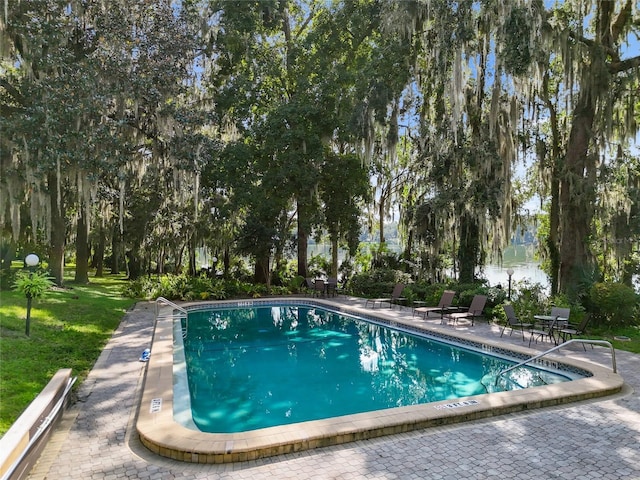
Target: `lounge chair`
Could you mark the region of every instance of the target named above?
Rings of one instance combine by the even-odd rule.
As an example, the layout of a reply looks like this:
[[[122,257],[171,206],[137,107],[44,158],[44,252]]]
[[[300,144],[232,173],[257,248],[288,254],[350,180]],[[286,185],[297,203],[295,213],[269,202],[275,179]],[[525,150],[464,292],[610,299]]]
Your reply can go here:
[[[471,304],[467,311],[450,313],[446,317],[450,322],[452,321],[455,325],[461,319],[470,319],[472,327],[474,324],[475,318],[482,316],[483,311],[486,304],[487,299],[487,295],[475,295],[472,300]],[[444,316],[443,319],[444,322]]]
[[[379,298],[367,299],[365,302],[365,307],[371,304],[372,308],[375,308],[376,303],[389,303],[391,309],[394,304],[402,301],[406,301],[406,298],[401,296],[403,291],[405,287],[403,283],[399,283],[395,285],[395,286],[391,295],[387,298]]]
[[[430,312],[436,312],[441,314],[441,318],[445,311],[450,308],[454,298],[456,292],[451,290],[445,290],[442,294],[437,306],[432,306],[418,307],[414,309],[413,314],[417,312],[422,314],[425,319]]]
[[[534,326],[530,323],[522,322],[517,316],[514,309],[513,305],[509,304],[505,304],[503,308],[507,317],[507,319],[503,328],[500,336],[502,337],[507,327],[511,328],[510,329],[510,337],[513,332],[514,328],[520,329],[522,336],[522,340],[525,341],[524,330],[525,328],[530,329]]]

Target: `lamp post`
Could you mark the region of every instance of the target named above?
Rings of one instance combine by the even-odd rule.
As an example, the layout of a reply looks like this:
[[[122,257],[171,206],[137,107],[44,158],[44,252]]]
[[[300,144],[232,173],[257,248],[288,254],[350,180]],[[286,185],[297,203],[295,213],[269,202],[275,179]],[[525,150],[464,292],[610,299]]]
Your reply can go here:
[[[508,298],[510,301],[511,297],[512,279],[512,277],[513,273],[514,275],[514,270],[510,268],[507,270],[508,278]]]
[[[31,314],[32,294],[31,290],[27,287],[26,292],[27,306],[26,319],[26,323],[25,332],[26,336],[30,336],[30,318]],[[29,278],[31,279],[33,276],[33,271],[35,267],[39,264],[40,260],[37,254],[28,254],[25,258],[25,263],[27,267],[30,271]]]

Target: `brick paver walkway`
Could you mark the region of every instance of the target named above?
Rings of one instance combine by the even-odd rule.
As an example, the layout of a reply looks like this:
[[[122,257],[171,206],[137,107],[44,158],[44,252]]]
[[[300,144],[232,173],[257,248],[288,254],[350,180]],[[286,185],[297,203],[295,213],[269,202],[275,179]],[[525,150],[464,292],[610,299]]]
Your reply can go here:
[[[31,474],[29,479],[96,479],[323,479],[511,479],[640,479],[640,369],[640,356],[617,351],[618,369],[628,385],[624,393],[610,398],[521,413],[479,421],[397,435],[245,463],[226,465],[197,465],[173,461],[153,455],[140,444],[135,433],[135,415],[144,373],[145,364],[138,361],[141,351],[150,345],[154,318],[153,303],[141,303],[126,315],[89,376],[78,392],[79,401],[68,410]],[[611,361],[607,349],[570,346],[566,354],[610,367]],[[480,322],[469,331],[476,335],[499,338],[499,328]],[[503,337],[504,342],[523,344],[517,335]],[[538,348],[548,348],[548,343]]]

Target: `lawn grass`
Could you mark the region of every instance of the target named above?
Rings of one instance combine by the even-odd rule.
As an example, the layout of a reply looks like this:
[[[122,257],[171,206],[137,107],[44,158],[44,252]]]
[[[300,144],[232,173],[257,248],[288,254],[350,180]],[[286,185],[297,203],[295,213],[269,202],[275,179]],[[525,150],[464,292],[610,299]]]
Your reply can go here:
[[[636,326],[629,326],[612,329],[598,328],[587,328],[587,335],[582,335],[583,338],[608,340],[617,350],[622,350],[640,354],[640,327]],[[619,336],[625,337],[629,339],[624,341],[614,339]]]
[[[134,305],[135,300],[121,297],[120,291],[125,281],[124,276],[106,276],[102,278],[91,277],[89,285],[77,285],[69,280],[64,289],[55,288],[49,291],[42,297],[32,301],[30,337],[25,336],[26,300],[24,296],[14,291],[0,291],[0,436],[4,434],[12,424],[60,368],[71,368],[73,375],[78,377],[77,387],[86,377],[127,310]]]

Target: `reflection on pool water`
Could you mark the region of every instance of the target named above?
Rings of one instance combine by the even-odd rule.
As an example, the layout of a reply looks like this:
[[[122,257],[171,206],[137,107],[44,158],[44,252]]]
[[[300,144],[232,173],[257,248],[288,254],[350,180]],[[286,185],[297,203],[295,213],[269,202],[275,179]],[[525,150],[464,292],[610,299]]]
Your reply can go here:
[[[186,336],[176,335],[177,342],[182,341],[186,368],[186,377],[177,374],[176,386],[183,382],[182,401],[173,405],[182,423],[206,432],[232,433],[357,413],[458,398],[495,391],[517,389],[566,381],[571,379],[558,373],[534,368],[518,368],[496,379],[497,374],[516,363],[507,359],[396,330],[386,326],[310,305],[280,305],[216,309],[191,312],[181,326]],[[185,403],[190,405],[191,415],[184,416]],[[175,372],[185,371],[177,364]]]

